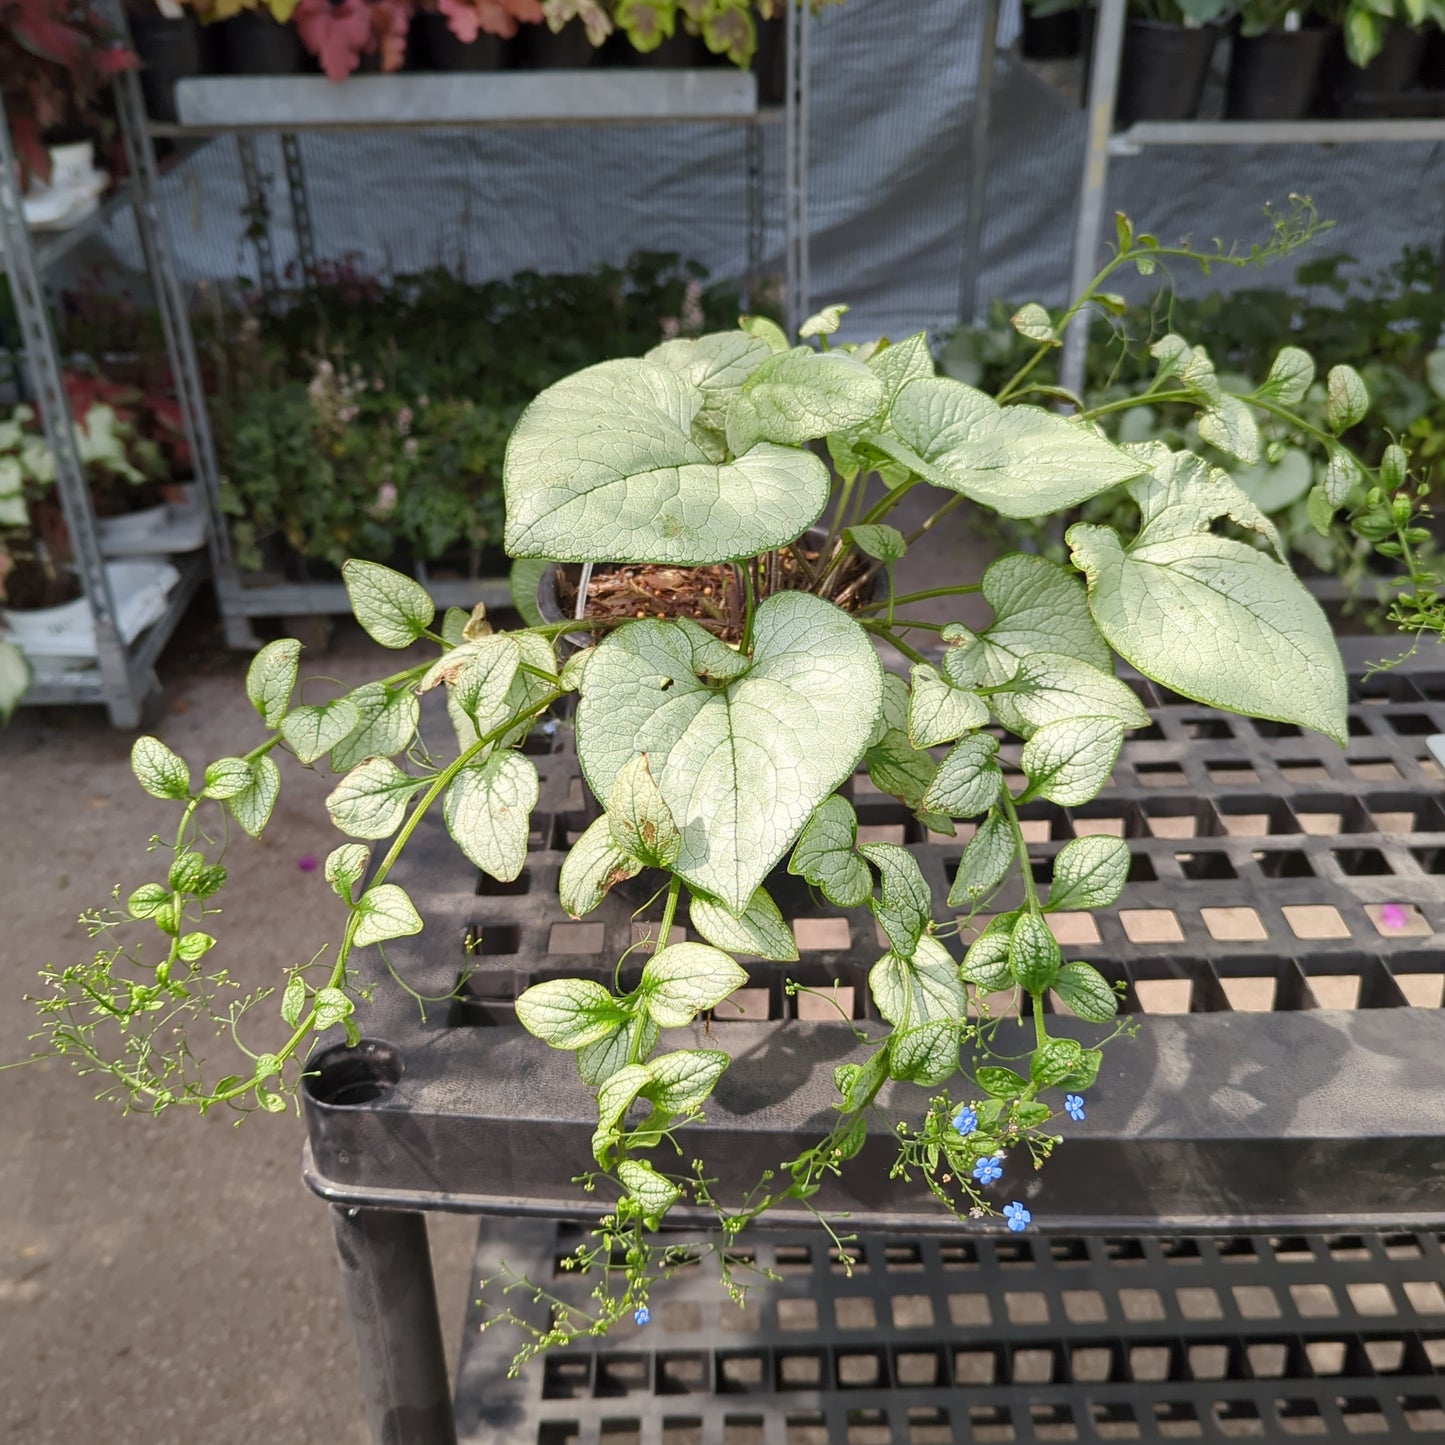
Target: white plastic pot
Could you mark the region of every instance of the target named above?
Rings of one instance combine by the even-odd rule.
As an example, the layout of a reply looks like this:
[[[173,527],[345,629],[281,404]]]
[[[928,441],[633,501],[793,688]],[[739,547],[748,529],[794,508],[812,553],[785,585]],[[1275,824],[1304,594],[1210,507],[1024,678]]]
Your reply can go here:
[[[0,636],[17,644],[27,656],[38,658],[71,658],[94,659],[97,654],[94,624],[87,598],[82,597],[56,607],[32,610],[0,609]],[[128,644],[164,615],[168,594],[179,580],[180,573],[167,562],[119,562],[106,565],[106,571],[117,612],[117,624],[122,640]]]

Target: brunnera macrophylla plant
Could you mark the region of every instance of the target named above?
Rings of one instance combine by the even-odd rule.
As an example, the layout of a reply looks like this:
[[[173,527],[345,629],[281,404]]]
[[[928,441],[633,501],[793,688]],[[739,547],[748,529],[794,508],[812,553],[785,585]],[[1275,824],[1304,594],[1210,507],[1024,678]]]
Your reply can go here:
[[[296,701],[300,644],[273,641],[251,663],[246,689],[261,735],[197,772],[155,737],[138,740],[132,762],[143,788],[181,810],[164,868],[115,909],[86,915],[101,949],[90,963],[46,971],[39,1036],[130,1106],[284,1110],[317,1036],[339,1026],[354,1043],[362,1030],[351,955],[425,927],[393,869],[432,808],[474,865],[504,882],[521,873],[540,781],[523,741],[570,712],[582,772],[601,809],[560,870],[561,904],[581,918],[621,882],[646,873],[657,889],[644,911],[666,941],[685,896],[694,939],[656,948],[631,991],[582,977],[537,983],[517,999],[517,1016],[544,1046],[575,1054],[579,1089],[595,1095],[594,1169],[579,1182],[609,1200],[573,1267],[598,1279],[588,1310],[553,1299],[524,1276],[501,1281],[503,1296],[518,1289],[553,1306],[518,1358],[629,1316],[645,1323],[650,1289],[685,1258],[653,1235],[679,1204],[716,1213],[723,1282],[736,1290],[726,1245],[771,1206],[810,1199],[859,1152],[870,1126],[896,1139],[895,1175],[920,1176],[950,1210],[1028,1227],[1020,1180],[1085,1113],[1105,1044],[1121,1033],[1118,983],[1060,952],[1048,916],[1115,903],[1130,865],[1123,839],[1081,836],[1061,850],[1045,894],[1030,869],[1018,809],[1036,799],[1078,807],[1104,788],[1127,733],[1149,719],[1114,660],[1201,702],[1346,738],[1346,679],[1326,617],[1285,563],[1273,526],[1225,470],[1159,444],[1114,446],[1087,411],[1069,418],[1028,401],[1030,372],[1086,307],[1114,305],[1103,284],[1124,265],[1148,272],[1168,257],[1234,265],[1289,249],[1309,227],[1306,212],[1248,255],[1163,246],[1120,221],[1118,252],[1084,296],[1060,315],[1025,306],[1014,323],[1039,349],[995,397],[936,374],[926,339],[834,346],[842,306],[809,319],[795,344],[766,320],[590,367],[546,389],[519,420],[506,455],[507,546],[516,558],[730,568],[743,626],[730,644],[718,619],[578,620],[506,631],[454,609],[440,619],[421,585],[382,566],[354,560],[343,571],[357,621],[385,649],[430,645],[433,655],[325,702]],[[783,1162],[744,1200],[719,1199],[685,1135],[731,1061],[722,1047],[678,1047],[679,1035],[761,968],[787,968],[799,953],[767,882],[783,866],[841,908],[871,911],[889,942],[868,978],[885,1030],[859,1031],[860,1053],[836,1071],[837,1120],[814,1148]],[[281,788],[277,749],[340,775],[327,806],[343,841],[324,864],[339,899],[337,947],[287,971],[274,990],[239,997],[205,928],[225,879],[216,814],[259,836]],[[1317,385],[1310,356],[1286,345],[1256,391],[1228,392],[1204,351],[1171,334],[1156,344],[1157,374],[1129,404],[1189,400],[1209,443],[1248,465],[1285,440],[1322,447],[1331,468],[1316,505],[1325,519],[1361,481],[1407,555],[1418,499],[1402,452],[1372,474],[1341,439],[1367,406],[1359,376],[1343,365],[1325,377],[1325,430],[1291,411]],[[1136,527],[1071,526],[1072,567],[1020,552],[912,597],[895,593],[892,567],[964,498],[1013,518],[1053,516],[1116,487],[1138,508]],[[974,825],[947,898],[934,899],[906,846],[858,842],[856,814],[841,790],[860,766],[937,833]],[[993,619],[979,630],[911,616],[920,599],[981,592]],[[213,1081],[193,1047],[208,1029],[234,1034],[250,1060],[244,1072]],[[984,911],[1017,872],[1023,897],[959,952],[960,922]],[[909,537],[887,521],[904,495],[935,488],[940,505]],[[1098,1032],[1091,1042],[1051,1035],[1042,1001],[1049,991]],[[443,697],[455,743],[440,754],[418,732],[425,697]],[[924,1091],[922,1124],[893,1123],[906,1088]],[[1439,616],[1438,599],[1411,569],[1418,615]],[[262,1004],[281,1025],[264,1044],[250,1034]],[[587,635],[591,645],[559,657],[560,635]],[[905,670],[885,670],[877,643],[890,644]],[[792,546],[815,525],[823,541]]]

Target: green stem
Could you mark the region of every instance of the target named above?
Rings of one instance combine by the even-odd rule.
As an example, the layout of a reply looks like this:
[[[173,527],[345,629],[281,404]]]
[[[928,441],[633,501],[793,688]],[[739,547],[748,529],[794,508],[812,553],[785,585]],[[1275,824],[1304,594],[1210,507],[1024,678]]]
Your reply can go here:
[[[956,494],[942,505],[905,539],[910,546],[931,530],[936,523],[961,504],[965,500],[962,494]]]
[[[473,758],[497,741],[524,719],[536,716],[566,694],[559,690],[550,694],[522,713],[512,716],[472,744],[434,778],[415,806],[371,878],[367,888],[374,888],[384,881],[430,807]],[[340,988],[345,980],[348,959],[361,915],[354,906],[350,913],[335,963],[323,988]],[[290,1059],[313,1030],[317,1010],[313,1007],[297,1026],[291,1037],[275,1054],[278,1067]],[[250,1091],[260,1081],[254,1077],[216,1096],[209,1103],[227,1102]]]
[[[885,623],[872,619],[861,617],[857,619],[864,628],[887,641],[906,657],[915,662],[927,665],[929,660],[923,654],[902,641]]]
[[[1027,843],[1023,834],[1013,796],[1005,786],[1000,793],[1001,803],[1015,838],[1016,850],[1020,865],[1026,899],[1031,912],[1038,914],[1042,909],[1028,854]]]
[[[825,565],[845,526],[847,510],[857,479],[857,473],[852,477],[845,477],[842,482],[837,502],[821,554],[821,558]]]
[[[750,563],[744,563],[737,568],[741,574],[745,595],[745,619],[740,648],[745,657],[751,652],[756,605],[755,587]]]
[[[682,886],[682,879],[674,874],[669,884],[657,941],[654,953],[669,946],[669,939],[675,916]]]
[[[167,957],[156,969],[155,983],[160,986],[168,985],[171,972],[178,957],[183,924],[184,894],[180,889],[173,889],[171,900],[175,927]],[[173,852],[173,858],[178,858],[185,847],[187,831],[202,800],[202,796],[198,795],[188,800],[178,827]]]
[[[1294,428],[1310,436],[1327,449],[1336,448],[1349,456],[1365,477],[1372,477],[1376,474],[1359,456],[1355,451],[1337,438],[1315,426],[1283,406],[1267,398],[1263,398],[1254,393],[1245,394],[1227,393],[1236,399],[1256,407],[1285,422]]]
[[[1093,420],[1101,416],[1156,402],[1196,402],[1200,399],[1198,391],[1181,389],[1168,392],[1160,392],[1128,397],[1109,403],[1105,403],[1081,413],[1083,420]]]
[[[894,601],[901,606],[938,597],[976,593],[981,591],[982,583],[974,583],[935,588],[897,596]],[[884,604],[872,603],[860,610],[868,611],[880,608]]]

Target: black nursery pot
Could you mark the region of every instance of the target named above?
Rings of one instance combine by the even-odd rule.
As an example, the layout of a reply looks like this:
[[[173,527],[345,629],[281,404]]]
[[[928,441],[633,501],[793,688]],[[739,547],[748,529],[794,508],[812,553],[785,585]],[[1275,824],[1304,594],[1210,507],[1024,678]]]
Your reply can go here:
[[[1121,127],[1140,120],[1189,120],[1197,114],[1214,51],[1223,30],[1221,26],[1186,27],[1131,16],[1126,23],[1115,115]]]
[[[1233,39],[1225,110],[1226,118],[1264,121],[1302,119],[1311,114],[1322,70],[1335,31],[1321,27],[1287,31],[1274,31],[1251,37],[1237,36]]]
[[[1080,10],[1076,8],[1058,12],[1047,16],[1037,16],[1026,7],[1023,16],[1021,46],[1022,55],[1027,59],[1046,60],[1068,59],[1081,53],[1082,31]]]
[[[700,37],[689,35],[679,23],[672,36],[664,40],[653,50],[644,52],[636,49],[626,34],[617,30],[605,43],[603,49],[603,63],[612,67],[654,69],[691,69],[715,67],[720,59],[727,65],[725,58],[713,56]]]
[[[760,20],[757,24],[758,41],[751,68],[757,80],[758,105],[766,107],[780,107],[786,103],[787,73],[786,23],[782,15],[769,20]]]
[[[1342,39],[1334,46],[1329,65],[1329,90],[1335,114],[1368,118],[1396,114],[1399,97],[1414,85],[1424,59],[1427,40],[1425,32],[1396,25],[1387,32],[1380,52],[1366,67],[1358,67],[1349,60]]]
[[[571,70],[588,69],[598,62],[598,50],[592,44],[583,25],[575,20],[555,33],[545,24],[523,26],[512,44],[516,49],[517,63],[520,68],[540,70]]]
[[[487,72],[501,69],[503,61],[503,42],[500,37],[483,32],[472,42],[462,42],[450,29],[445,16],[437,12],[425,11],[417,15],[412,33],[413,44],[418,42],[429,70],[439,72]]]
[[[217,48],[214,28],[202,26],[192,14],[186,14],[177,19],[169,19],[157,13],[146,13],[130,18],[130,34],[141,65],[139,76],[147,113],[154,120],[175,124],[178,119],[175,96],[175,85],[178,80],[207,74],[214,70]]]
[[[277,22],[269,13],[262,11],[244,11],[214,27],[223,37],[225,72],[234,75],[279,75],[300,73],[308,69],[308,57],[295,28]]]

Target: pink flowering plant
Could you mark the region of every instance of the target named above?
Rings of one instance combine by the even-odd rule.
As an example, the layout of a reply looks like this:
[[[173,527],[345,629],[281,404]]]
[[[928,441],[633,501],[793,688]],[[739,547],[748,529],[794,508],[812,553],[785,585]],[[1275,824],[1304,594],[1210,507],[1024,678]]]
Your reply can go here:
[[[343,571],[357,621],[383,649],[426,646],[429,654],[323,703],[296,701],[300,643],[271,642],[248,670],[252,732],[198,771],[154,736],[136,742],[132,764],[142,787],[180,812],[169,864],[117,909],[87,916],[101,949],[92,962],[48,971],[39,1007],[49,1052],[71,1056],[130,1107],[283,1110],[319,1037],[339,1029],[356,1044],[366,1024],[352,958],[427,926],[393,870],[433,808],[470,862],[504,884],[522,873],[540,779],[522,744],[570,699],[578,760],[600,811],[561,865],[560,903],[582,918],[623,882],[644,875],[649,940],[636,986],[568,976],[537,983],[516,998],[516,1016],[539,1044],[571,1054],[598,1119],[583,1187],[602,1197],[595,1232],[568,1263],[597,1282],[586,1310],[558,1299],[541,1331],[510,1314],[506,1293],[551,1299],[536,1281],[503,1277],[493,1320],[530,1328],[518,1360],[625,1319],[650,1320],[650,1293],[680,1262],[657,1232],[680,1203],[715,1211],[722,1284],[736,1291],[731,1248],[746,1225],[776,1205],[814,1201],[824,1182],[857,1166],[867,1137],[892,1141],[894,1177],[922,1180],[947,1210],[1021,1231],[1033,1223],[1024,1185],[1069,1129],[1084,1128],[1105,1047],[1122,1033],[1119,981],[1062,953],[1050,919],[1118,901],[1131,863],[1123,838],[1081,835],[1059,851],[1047,887],[1036,881],[1019,811],[1037,799],[1078,808],[1105,787],[1128,732],[1150,719],[1115,660],[1198,702],[1347,738],[1346,680],[1327,618],[1284,560],[1274,528],[1225,469],[1158,443],[1115,445],[1096,423],[1121,400],[1064,418],[1029,378],[1086,307],[1110,308],[1109,277],[1173,260],[1240,265],[1293,248],[1315,227],[1307,208],[1279,220],[1268,244],[1245,254],[1164,245],[1120,219],[1117,253],[1071,308],[1023,307],[1013,321],[1035,352],[992,396],[937,373],[925,335],[863,344],[835,342],[845,307],[828,307],[790,336],[762,318],[580,370],[543,390],[513,430],[505,460],[506,546],[518,559],[731,569],[742,604],[736,637],[720,616],[582,619],[497,631],[481,612],[437,614],[421,585],[380,565],[353,560]],[[855,1047],[835,1071],[834,1115],[817,1144],[781,1161],[743,1198],[720,1198],[692,1125],[733,1060],[706,1023],[753,974],[793,964],[798,945],[769,888],[783,868],[887,937],[868,979],[879,1024],[843,1020]],[[343,840],[323,865],[338,898],[336,948],[279,975],[277,993],[245,1001],[266,1019],[241,1071],[216,1080],[184,1042],[198,1031],[241,1022],[212,962],[214,899],[226,880],[209,819],[218,812],[259,836],[281,789],[276,751],[338,774],[327,808]],[[1279,428],[1330,458],[1316,506],[1332,513],[1358,483],[1397,519],[1392,541],[1408,550],[1418,492],[1400,448],[1372,471],[1344,439],[1368,404],[1362,381],[1345,365],[1323,377],[1324,427],[1294,410],[1317,384],[1312,358],[1285,344],[1258,388],[1231,391],[1203,349],[1172,333],[1155,345],[1156,373],[1131,400],[1188,402],[1208,443],[1250,466]],[[980,573],[899,596],[892,567],[964,499],[1012,518],[1061,514],[1116,487],[1136,504],[1131,526],[1070,525],[1070,564],[1008,551]],[[934,833],[971,832],[946,898],[935,899],[909,848],[861,839],[847,787],[859,767]],[[920,618],[920,600],[980,594],[993,615],[982,628]],[[441,697],[455,745],[422,747],[417,733],[424,699]],[[932,490],[938,506],[909,536],[890,522],[901,498]],[[1083,1024],[1055,1032],[1050,995]],[[581,632],[592,645],[559,655],[559,636]],[[883,669],[878,642],[902,659],[902,672]],[[691,937],[670,942],[684,905]],[[968,944],[974,919],[1000,908]]]

